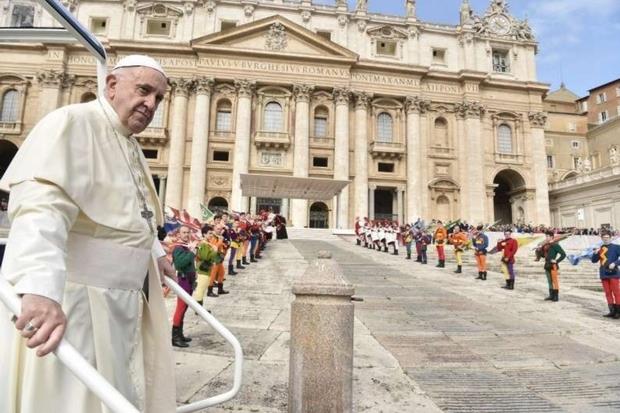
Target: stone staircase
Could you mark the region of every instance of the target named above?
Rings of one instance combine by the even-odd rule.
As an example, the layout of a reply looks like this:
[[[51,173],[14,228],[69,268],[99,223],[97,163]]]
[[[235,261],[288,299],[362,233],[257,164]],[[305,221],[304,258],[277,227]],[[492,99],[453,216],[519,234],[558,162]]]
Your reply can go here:
[[[332,229],[326,229],[304,228],[294,228],[287,227],[287,231],[289,239],[296,240],[316,240],[331,241],[340,240],[339,236],[334,234]]]

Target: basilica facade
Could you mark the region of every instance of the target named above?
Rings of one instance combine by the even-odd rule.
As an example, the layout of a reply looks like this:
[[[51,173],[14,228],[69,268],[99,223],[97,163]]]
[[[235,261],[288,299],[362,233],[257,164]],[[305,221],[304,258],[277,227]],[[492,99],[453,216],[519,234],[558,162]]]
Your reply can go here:
[[[170,76],[170,88],[150,127],[138,136],[165,205],[186,209],[199,217],[201,204],[238,211],[255,211],[269,206],[282,213],[297,227],[351,227],[356,216],[412,222],[419,218],[462,219],[474,224],[493,221],[550,224],[543,98],[549,87],[536,79],[537,44],[527,23],[512,16],[504,0],[494,0],[479,15],[463,0],[460,10],[445,10],[461,17],[458,25],[435,24],[418,20],[415,1],[405,1],[406,16],[391,16],[369,13],[367,1],[358,1],[355,9],[339,0],[327,5],[303,1],[262,0],[144,1],[64,0],[64,4],[102,41],[109,55],[109,66],[130,53],[148,54],[158,60]],[[95,99],[96,87],[94,58],[76,44],[0,44],[0,162],[3,168],[41,116],[60,106]],[[240,189],[240,176],[247,173],[347,180],[351,182],[337,199],[314,200],[244,197]],[[38,6],[21,0],[4,1],[4,26],[30,24],[44,26],[53,24]]]

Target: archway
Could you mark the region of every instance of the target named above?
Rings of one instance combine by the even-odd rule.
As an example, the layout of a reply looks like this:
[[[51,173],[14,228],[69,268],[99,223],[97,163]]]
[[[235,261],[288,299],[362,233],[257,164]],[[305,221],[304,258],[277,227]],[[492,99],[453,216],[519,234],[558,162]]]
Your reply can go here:
[[[437,198],[436,203],[436,217],[444,223],[450,221],[452,216],[451,211],[450,201],[448,197],[444,195],[442,195]]]
[[[513,224],[516,218],[521,221],[526,221],[525,213],[522,207],[513,215],[513,199],[516,195],[525,191],[525,182],[522,176],[514,170],[501,170],[495,177],[493,182],[496,186],[494,196],[494,214],[495,220],[502,224]]]
[[[225,211],[229,210],[228,209],[228,203],[226,199],[221,197],[215,197],[210,199],[208,206],[209,210],[215,213]]]
[[[394,206],[394,194],[393,190],[387,189],[376,189],[374,197],[374,218],[380,220],[394,220],[396,219],[393,208]]]
[[[329,228],[329,212],[328,208],[326,204],[322,202],[314,202],[310,207],[309,228]]]
[[[0,140],[0,178],[3,176],[16,153],[17,153],[18,147],[10,141],[4,140]]]

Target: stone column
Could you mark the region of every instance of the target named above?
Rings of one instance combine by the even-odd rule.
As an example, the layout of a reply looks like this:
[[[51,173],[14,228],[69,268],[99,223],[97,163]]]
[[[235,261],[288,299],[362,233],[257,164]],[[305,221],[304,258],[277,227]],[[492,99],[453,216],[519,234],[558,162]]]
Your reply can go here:
[[[203,78],[196,79],[195,89],[197,94],[195,108],[190,173],[189,192],[188,211],[192,216],[200,219],[201,215],[201,210],[200,206],[204,201],[206,181],[208,150],[209,119],[210,111],[210,99],[213,83],[213,79]]]
[[[397,212],[399,225],[401,225],[404,223],[403,208],[403,188],[399,186],[396,190]]]
[[[375,195],[376,185],[368,185],[365,189],[365,191],[369,191],[368,202],[368,216],[370,220],[374,220],[375,218],[375,207],[374,209],[375,201]]]
[[[334,178],[337,180],[349,180],[349,159],[350,155],[349,146],[349,111],[350,91],[345,88],[335,88],[333,92],[335,104],[335,138],[334,161]],[[337,228],[341,229],[349,227],[349,218],[348,214],[349,208],[349,187],[347,186],[341,192],[337,200]]]
[[[281,210],[281,215],[287,220],[287,224],[288,224],[289,218],[289,198],[284,198],[282,199]]]
[[[256,83],[246,80],[235,81],[235,86],[238,92],[236,124],[236,132],[234,152],[231,201],[230,208],[236,211],[240,211],[247,206],[247,198],[242,196],[240,175],[248,172],[248,167],[250,156],[250,141],[252,106],[252,98]]]
[[[354,312],[354,306],[351,301],[355,289],[344,277],[340,268],[327,251],[319,251],[317,260],[312,262],[302,277],[293,284],[292,291],[295,297],[291,307],[291,327],[289,373],[289,390],[288,413],[352,413]]]
[[[420,120],[420,114],[425,112],[431,104],[427,101],[421,100],[418,96],[406,98],[407,124],[406,132],[407,146],[407,183],[406,187],[407,195],[407,199],[406,218],[408,222],[415,222],[418,218],[422,217],[422,200],[423,192],[421,176],[421,171],[423,164],[421,157],[421,143]]]
[[[252,214],[256,214],[257,202],[257,198],[255,197],[249,197],[250,201],[250,209],[249,213]]]
[[[470,224],[475,225],[485,222],[485,198],[486,192],[484,174],[484,162],[482,140],[481,136],[482,132],[481,118],[484,114],[486,110],[479,102],[468,102],[466,101],[456,106],[458,116],[465,119],[464,123],[465,129],[465,139],[464,152],[461,157],[460,162],[464,164],[465,176],[461,178],[466,182],[465,191],[461,190],[461,194],[463,194],[463,200],[466,205],[466,219]]]
[[[160,179],[160,183],[159,187],[158,196],[161,204],[162,210],[164,210],[166,204],[165,197],[167,182],[167,176],[160,176],[159,179]]]
[[[172,123],[171,121],[168,167],[168,179],[166,193],[166,205],[179,209],[183,207],[183,187],[185,152],[185,148],[187,121],[187,107],[189,94],[193,87],[193,81],[188,79],[181,78],[171,79],[170,83],[173,88]]]
[[[535,196],[536,214],[536,219],[535,224],[550,225],[550,218],[546,159],[544,129],[547,119],[547,114],[543,112],[529,113],[531,137],[531,141],[534,183],[536,190]]]
[[[355,203],[355,215],[362,219],[365,217],[374,216],[374,199],[370,205],[369,207],[368,190],[368,127],[367,123],[368,113],[368,106],[371,96],[363,92],[355,93],[355,176],[354,181]],[[372,214],[368,213],[371,206],[373,210]]]
[[[293,176],[298,177],[308,177],[309,161],[309,106],[310,96],[313,90],[313,86],[303,85],[295,85],[293,90],[296,101],[295,110],[295,116]],[[302,228],[308,225],[308,200],[304,199],[292,199],[291,204],[291,220],[293,227]]]
[[[38,73],[37,78],[39,84],[41,88],[41,94],[39,100],[39,119],[51,112],[59,107],[61,96],[61,91],[63,84],[67,78],[67,76],[64,72],[56,70],[46,70]]]

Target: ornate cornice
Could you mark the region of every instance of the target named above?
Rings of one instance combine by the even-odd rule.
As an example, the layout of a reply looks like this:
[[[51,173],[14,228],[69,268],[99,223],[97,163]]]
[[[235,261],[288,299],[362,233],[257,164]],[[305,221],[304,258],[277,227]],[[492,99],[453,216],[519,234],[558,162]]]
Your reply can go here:
[[[212,93],[214,84],[214,79],[205,77],[195,78],[195,90],[197,94],[204,94],[209,95]]]
[[[347,88],[340,87],[336,87],[333,91],[333,96],[336,103],[336,105],[348,105],[350,101],[351,95],[351,91]]]
[[[455,110],[457,117],[464,118],[480,118],[484,115],[486,111],[486,107],[479,102],[475,101],[469,102],[465,100],[461,103],[457,103],[455,106]]]
[[[243,79],[244,80],[235,80],[234,83],[236,89],[239,97],[246,97],[251,98],[255,89],[256,85],[255,81],[251,81]]]
[[[195,83],[193,79],[179,78],[174,78],[170,80],[170,85],[172,86],[175,96],[183,96],[187,97],[193,88]]]
[[[311,93],[313,92],[314,88],[314,86],[305,84],[301,84],[299,85],[294,85],[293,89],[293,93],[297,102],[309,102]]]
[[[37,74],[37,79],[40,85],[44,87],[56,87],[58,88],[64,85],[67,80],[67,75],[63,72],[55,70],[45,70]]]
[[[407,113],[415,113],[422,114],[426,112],[430,109],[431,103],[430,101],[424,100],[417,96],[408,96],[405,102],[405,106]]]
[[[543,112],[530,112],[529,115],[528,115],[531,127],[536,128],[544,128],[546,124],[547,120],[547,113]]]
[[[364,92],[353,92],[355,99],[355,107],[358,109],[367,109],[370,103],[372,96],[372,94]]]

